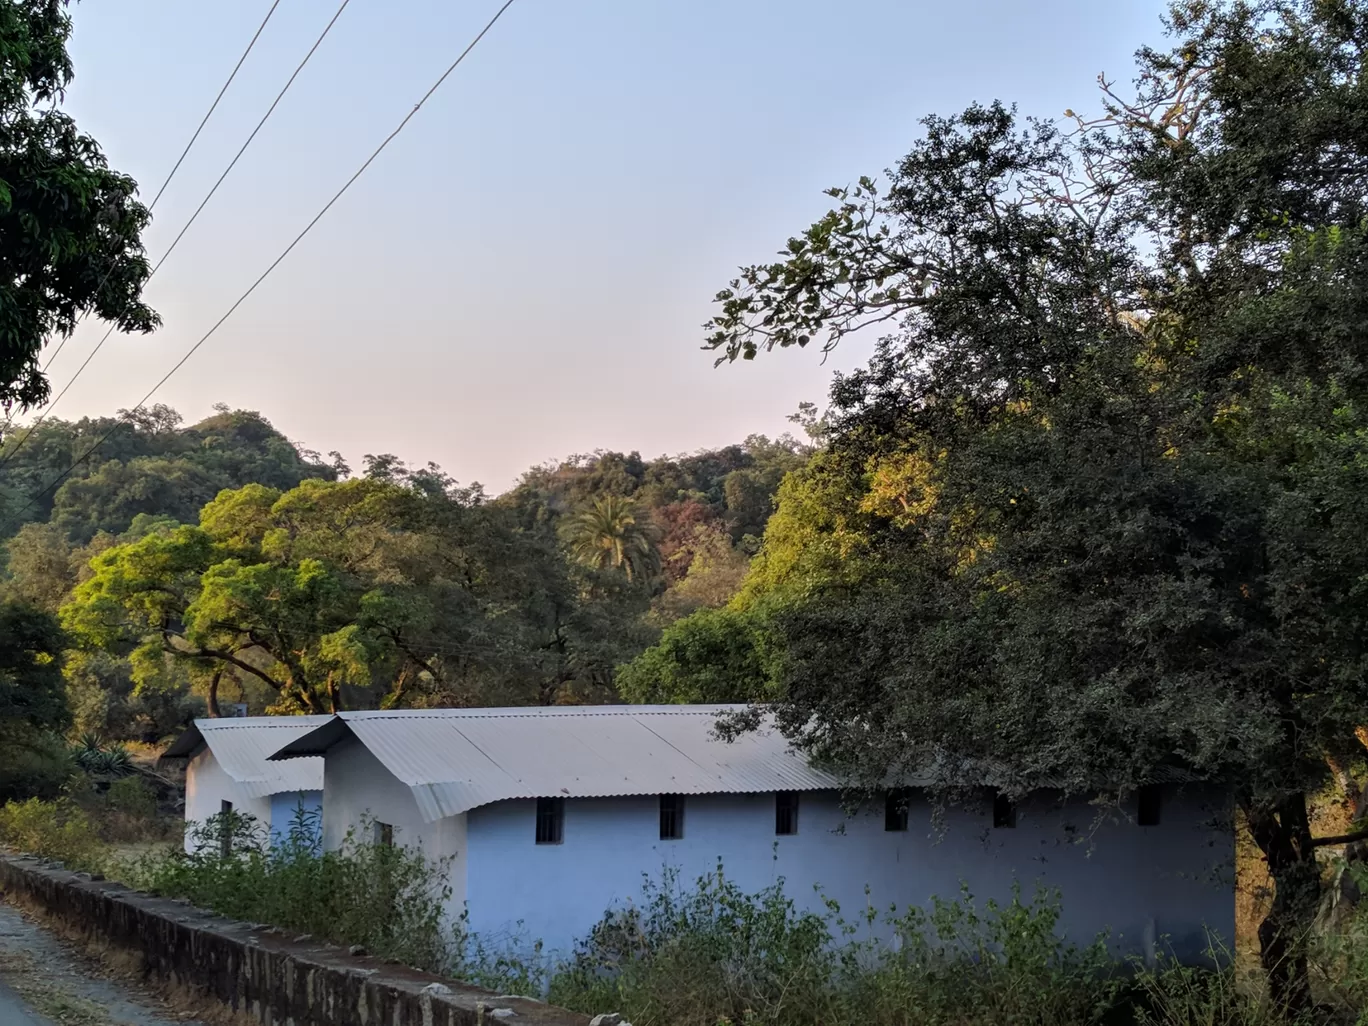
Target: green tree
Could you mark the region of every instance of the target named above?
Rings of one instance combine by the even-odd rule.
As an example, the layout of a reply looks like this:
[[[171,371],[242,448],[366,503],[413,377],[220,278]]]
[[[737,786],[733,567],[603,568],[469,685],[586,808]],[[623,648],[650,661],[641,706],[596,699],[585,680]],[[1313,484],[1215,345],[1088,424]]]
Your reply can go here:
[[[721,294],[709,341],[727,360],[791,345],[836,345],[848,333],[882,322],[893,327],[867,367],[835,381],[830,448],[810,479],[824,498],[789,524],[823,544],[815,557],[780,543],[784,500],[751,573],[755,595],[783,597],[768,621],[781,643],[779,721],[800,745],[870,783],[890,772],[928,774],[951,799],[987,779],[1013,794],[1050,783],[1075,793],[1122,792],[1181,773],[1230,786],[1276,881],[1274,904],[1259,933],[1273,995],[1297,1008],[1309,1002],[1304,937],[1318,898],[1317,839],[1310,830],[1306,798],[1333,779],[1328,762],[1358,750],[1355,729],[1368,721],[1368,556],[1359,540],[1368,502],[1368,200],[1360,172],[1368,147],[1361,125],[1368,10],[1358,1],[1175,3],[1171,50],[1140,50],[1137,88],[1126,96],[1104,82],[1101,113],[1062,130],[995,105],[925,122],[926,134],[880,186],[871,179],[832,194],[839,204],[770,263],[749,268]]]
[[[74,73],[67,47],[72,26],[63,0],[9,0],[0,6],[0,405],[26,408],[45,401],[50,386],[38,364],[38,354],[50,336],[69,336],[81,315],[91,311],[128,331],[151,331],[160,321],[139,296],[150,271],[139,236],[149,221],[148,210],[135,200],[136,182],[110,169],[96,141],[78,131],[74,121],[57,107]]]
[[[54,616],[25,604],[0,601],[0,798],[8,798],[23,790],[32,791],[58,784],[63,765],[52,738],[69,724],[70,716],[65,697],[62,674],[63,635]]]
[[[596,568],[621,570],[629,580],[649,581],[661,570],[656,530],[649,518],[631,499],[609,495],[596,500],[570,517],[561,530],[572,556],[584,565]]]

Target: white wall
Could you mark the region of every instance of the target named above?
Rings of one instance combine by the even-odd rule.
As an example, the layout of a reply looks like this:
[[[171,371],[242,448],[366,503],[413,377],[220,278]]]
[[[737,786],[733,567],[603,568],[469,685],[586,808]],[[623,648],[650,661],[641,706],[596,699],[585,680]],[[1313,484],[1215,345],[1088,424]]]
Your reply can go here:
[[[394,844],[421,848],[426,857],[434,860],[451,859],[450,880],[452,896],[448,904],[448,913],[455,918],[463,910],[466,897],[466,819],[464,815],[446,818],[434,823],[424,822],[409,787],[393,776],[375,756],[354,738],[348,738],[329,751],[325,758],[323,801],[324,847],[333,850],[340,848],[349,829],[359,830],[367,817],[392,825]]]
[[[271,823],[271,801],[269,796],[257,798],[247,795],[242,787],[227,774],[206,746],[188,762],[186,774],[185,831],[185,851],[192,852],[194,845],[192,834],[195,826],[220,813],[222,800],[232,801],[235,812],[253,816],[263,828],[269,828]]]
[[[567,800],[562,844],[535,845],[535,800],[504,801],[468,812],[468,864],[469,926],[474,933],[496,943],[543,941],[548,952],[566,952],[612,907],[640,899],[644,873],[658,881],[665,866],[674,867],[685,885],[716,869],[720,858],[728,878],[750,893],[785,878],[785,892],[801,909],[824,910],[817,889],[839,902],[844,918],[855,919],[868,907],[927,905],[933,896],[952,900],[966,882],[977,899],[1009,900],[1014,879],[1029,898],[1037,880],[1063,891],[1060,932],[1082,944],[1108,929],[1116,951],[1145,954],[1151,937],[1168,937],[1173,951],[1185,959],[1201,956],[1208,928],[1231,940],[1234,916],[1233,839],[1226,802],[1198,793],[1167,793],[1158,827],[1140,827],[1118,812],[1092,832],[1098,809],[1085,803],[1065,805],[1044,797],[1020,808],[1016,828],[993,829],[990,809],[949,809],[939,834],[926,800],[912,802],[907,832],[885,832],[882,807],[849,818],[832,793],[802,793],[797,836],[775,836],[774,794],[691,796],[685,799],[684,838],[660,840],[657,796]]]

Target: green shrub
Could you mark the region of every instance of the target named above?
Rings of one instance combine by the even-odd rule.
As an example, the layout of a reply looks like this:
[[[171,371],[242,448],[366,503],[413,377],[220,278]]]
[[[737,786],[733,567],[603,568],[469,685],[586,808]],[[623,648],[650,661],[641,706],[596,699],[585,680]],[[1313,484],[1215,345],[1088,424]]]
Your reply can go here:
[[[980,913],[969,895],[897,918],[867,910],[855,921],[844,920],[836,903],[827,901],[825,915],[799,911],[784,893],[782,880],[755,894],[744,893],[719,869],[682,892],[669,872],[660,886],[647,880],[642,907],[610,912],[580,946],[571,962],[555,971],[550,984],[551,1001],[586,1012],[616,1010],[635,1023],[667,1023],[673,1026],[714,1026],[721,1022],[786,1026],[913,1023],[923,1026],[982,1024],[1083,1024],[1099,1021],[1120,992],[1102,943],[1081,950],[1061,943],[1053,933],[1059,911],[1048,895],[1002,905],[989,901]],[[897,946],[874,939],[876,925],[901,939]]]
[[[73,771],[74,766],[65,743],[59,735],[23,729],[15,731],[12,725],[0,724],[0,801],[29,798],[56,799],[61,793],[63,785]]]
[[[212,817],[191,833],[193,853],[179,851],[145,857],[120,867],[120,874],[131,886],[189,900],[196,905],[236,919],[268,923],[337,944],[362,946],[374,955],[431,971],[449,973],[454,969],[452,932],[444,919],[444,905],[450,896],[447,861],[428,861],[421,851],[366,842],[350,832],[339,851],[321,851],[318,812],[299,808],[287,832],[274,846],[267,843],[267,830],[252,817],[234,811]],[[372,836],[372,825],[364,823],[359,835]]]
[[[157,810],[157,797],[155,792],[146,780],[138,776],[129,776],[113,780],[110,784],[106,793],[106,800],[111,811],[137,819],[149,820],[156,816]]]
[[[0,843],[15,850],[61,861],[69,868],[96,871],[104,869],[106,859],[105,849],[92,822],[83,810],[66,798],[53,801],[31,798],[23,802],[10,801],[0,808]]]

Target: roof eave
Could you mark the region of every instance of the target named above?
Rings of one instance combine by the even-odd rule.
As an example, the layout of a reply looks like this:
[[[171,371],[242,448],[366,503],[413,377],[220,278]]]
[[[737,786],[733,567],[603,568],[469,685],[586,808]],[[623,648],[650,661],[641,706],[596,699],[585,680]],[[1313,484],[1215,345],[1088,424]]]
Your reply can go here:
[[[341,717],[335,716],[326,723],[295,739],[268,757],[268,761],[281,761],[289,759],[324,755],[337,744],[354,735],[351,729]]]
[[[206,744],[204,737],[198,726],[193,723],[159,756],[159,761],[163,759],[190,759],[200,751]]]

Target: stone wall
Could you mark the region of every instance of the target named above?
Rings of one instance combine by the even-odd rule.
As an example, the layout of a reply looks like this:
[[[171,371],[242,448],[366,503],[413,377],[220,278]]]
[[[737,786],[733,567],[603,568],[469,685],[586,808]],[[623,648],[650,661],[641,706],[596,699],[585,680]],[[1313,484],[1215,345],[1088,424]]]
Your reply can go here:
[[[527,999],[502,996],[445,982],[439,978],[267,928],[231,921],[175,900],[158,898],[29,857],[0,856],[0,890],[8,901],[44,915],[64,929],[110,949],[136,956],[150,980],[216,1001],[246,1020],[269,1026],[483,1026],[501,1023],[546,1026],[584,1026],[586,1017]]]

